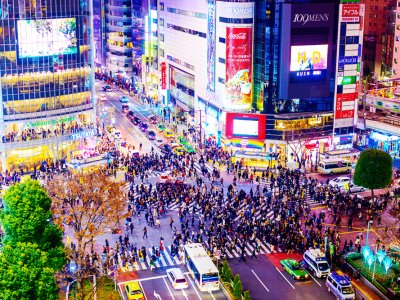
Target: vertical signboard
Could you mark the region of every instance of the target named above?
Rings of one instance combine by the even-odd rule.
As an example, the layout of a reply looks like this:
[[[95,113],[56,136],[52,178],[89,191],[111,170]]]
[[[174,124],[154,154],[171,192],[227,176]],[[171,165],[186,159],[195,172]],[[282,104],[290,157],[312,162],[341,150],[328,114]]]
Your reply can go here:
[[[251,82],[252,70],[252,27],[227,27],[226,30],[226,102],[225,109],[249,109],[251,105],[251,90],[252,86]]]
[[[338,47],[337,51],[338,61],[336,71],[335,102],[335,128],[351,127],[355,124],[356,109],[359,93],[360,70],[361,56],[363,37],[363,26],[364,4],[340,4],[339,9]]]
[[[163,62],[161,64],[161,86],[164,91],[166,88],[166,64],[167,63]]]
[[[208,0],[208,13],[207,42],[207,90],[214,92],[215,90],[215,62],[216,32],[215,21],[216,17],[215,10],[215,0]]]

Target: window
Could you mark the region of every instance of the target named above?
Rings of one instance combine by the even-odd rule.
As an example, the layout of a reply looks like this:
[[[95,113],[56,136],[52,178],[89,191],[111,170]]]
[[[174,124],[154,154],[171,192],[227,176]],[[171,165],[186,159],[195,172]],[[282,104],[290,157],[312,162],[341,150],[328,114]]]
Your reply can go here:
[[[161,27],[164,27],[164,18],[160,18],[159,21],[161,23],[159,23]]]
[[[204,38],[206,38],[206,33],[201,32],[196,30],[194,30],[187,28],[172,24],[168,23],[166,27],[174,30],[186,33],[197,36]]]
[[[160,41],[163,42],[164,42],[165,38],[164,34],[162,33],[160,33]]]
[[[165,9],[164,2],[161,2],[159,3],[160,11],[164,11]]]
[[[165,52],[164,49],[160,48],[160,56],[163,57],[165,56]]]

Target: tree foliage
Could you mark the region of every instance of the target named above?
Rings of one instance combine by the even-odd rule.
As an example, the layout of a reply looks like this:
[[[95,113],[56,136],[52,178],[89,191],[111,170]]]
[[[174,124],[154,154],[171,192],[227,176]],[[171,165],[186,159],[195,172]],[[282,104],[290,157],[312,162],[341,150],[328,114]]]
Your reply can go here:
[[[20,242],[29,242],[38,244],[41,250],[48,251],[58,247],[63,246],[62,241],[62,232],[60,228],[51,223],[52,215],[50,211],[51,203],[51,199],[46,192],[37,181],[31,180],[26,181],[26,182],[11,186],[5,193],[3,197],[4,208],[0,215],[0,220],[5,232],[5,242],[15,243]]]
[[[72,230],[77,241],[76,254],[76,262],[78,269],[75,274],[80,292],[84,293],[84,289],[80,288],[82,281],[91,271],[86,267],[84,257],[89,251],[88,247],[92,245],[97,237],[104,234],[105,230],[118,226],[120,220],[126,218],[128,215],[126,211],[126,197],[123,189],[124,183],[114,181],[100,172],[93,173],[88,173],[64,175],[56,177],[46,185],[49,194],[53,201],[52,211],[57,224],[67,226]],[[82,294],[79,298],[83,299],[86,295]]]
[[[372,190],[374,189],[378,189],[387,187],[391,182],[392,178],[392,160],[391,156],[387,153],[379,150],[373,149],[369,149],[362,152],[358,161],[356,167],[353,180],[355,184]]]
[[[2,250],[0,257],[0,299],[5,300],[12,300],[16,299],[25,300],[43,299],[50,300],[59,298],[58,287],[55,281],[54,274],[58,270],[51,267],[53,258],[49,257],[48,253],[41,250],[37,244],[19,242],[14,245],[6,244]]]

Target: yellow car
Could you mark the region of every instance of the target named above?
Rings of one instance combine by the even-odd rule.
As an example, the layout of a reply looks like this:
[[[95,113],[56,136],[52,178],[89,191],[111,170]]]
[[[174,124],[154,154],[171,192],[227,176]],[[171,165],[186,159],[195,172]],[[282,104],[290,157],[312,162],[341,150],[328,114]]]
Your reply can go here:
[[[179,156],[185,155],[184,154],[185,152],[183,148],[179,146],[177,148],[176,146],[173,150],[173,152]]]
[[[129,300],[145,300],[145,297],[137,281],[133,281],[125,283],[124,288],[125,286],[125,291]]]
[[[167,129],[163,131],[164,137],[169,138],[174,138],[174,134],[168,129]]]

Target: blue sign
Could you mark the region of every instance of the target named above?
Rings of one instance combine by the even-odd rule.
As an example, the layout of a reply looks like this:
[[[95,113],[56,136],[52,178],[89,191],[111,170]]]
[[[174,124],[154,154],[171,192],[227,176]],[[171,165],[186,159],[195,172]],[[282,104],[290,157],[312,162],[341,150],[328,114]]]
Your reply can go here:
[[[91,129],[91,130],[82,131],[75,133],[71,135],[71,140],[82,139],[88,137],[94,136],[96,133],[95,129]]]
[[[357,64],[358,62],[358,56],[349,56],[347,57],[339,57],[338,63],[340,67],[341,63],[343,65],[353,64]]]

